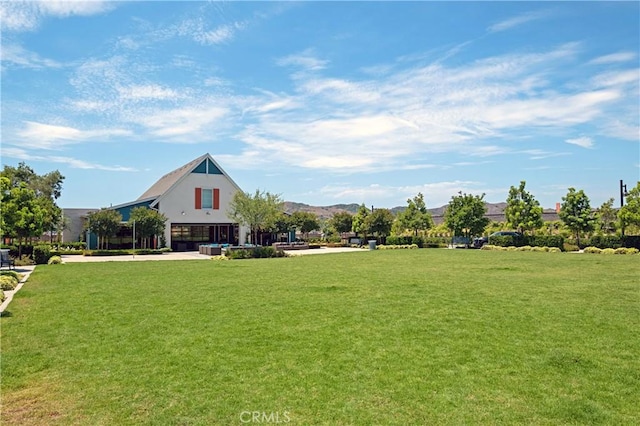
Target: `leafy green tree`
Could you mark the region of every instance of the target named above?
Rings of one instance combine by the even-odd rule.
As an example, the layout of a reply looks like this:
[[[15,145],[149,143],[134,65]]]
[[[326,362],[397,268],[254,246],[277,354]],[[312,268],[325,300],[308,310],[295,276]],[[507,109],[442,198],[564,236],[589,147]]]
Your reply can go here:
[[[20,162],[17,167],[5,165],[0,175],[8,179],[10,188],[15,188],[23,185],[27,188],[33,190],[37,199],[42,215],[42,230],[45,231],[60,231],[61,221],[61,209],[57,206],[56,201],[61,196],[62,186],[64,178],[58,170],[42,175],[36,174],[34,170],[23,162]]]
[[[445,224],[450,231],[456,236],[463,236],[468,238],[474,235],[481,235],[490,221],[485,215],[487,210],[483,199],[485,194],[477,196],[460,192],[458,196],[453,196],[448,205],[444,215]]]
[[[42,235],[45,222],[45,214],[37,197],[35,191],[27,187],[26,182],[8,189],[6,177],[2,182],[3,190],[1,210],[2,222],[3,226],[2,231],[4,235],[16,238],[18,239],[18,256],[21,257],[22,253],[22,246],[26,239]]]
[[[574,235],[578,246],[580,245],[580,234],[593,231],[595,227],[596,220],[591,209],[590,202],[583,190],[577,191],[572,186],[566,196],[562,198],[562,202],[559,216],[564,224]]]
[[[257,189],[254,195],[240,191],[236,192],[229,206],[228,215],[235,221],[249,227],[252,235],[252,242],[257,243],[258,230],[273,230],[281,212],[283,211],[283,202],[279,195],[268,193]]]
[[[530,193],[525,190],[526,182],[521,180],[519,187],[511,186],[507,200],[507,206],[505,210],[505,217],[509,226],[524,234],[529,231],[533,231],[543,225],[542,214],[543,210],[539,203]]]
[[[370,212],[367,208],[363,202],[360,206],[357,212],[353,217],[352,222],[352,231],[357,234],[363,233],[365,238],[368,232],[369,232],[368,225],[366,220]]]
[[[352,231],[353,221],[353,215],[348,212],[336,212],[330,220],[330,226],[339,234],[340,234]]]
[[[610,198],[610,199],[601,205],[596,214],[598,221],[598,226],[600,230],[605,234],[610,234],[615,233],[617,225],[618,220],[616,211],[613,208],[614,198]]]
[[[88,214],[88,218],[87,229],[96,234],[98,238],[98,247],[104,249],[104,248],[108,249],[108,239],[116,235],[122,221],[122,215],[114,210],[104,208]]]
[[[626,204],[619,209],[618,216],[622,229],[629,227],[635,227],[634,231],[637,232],[640,230],[640,182],[638,182],[635,187],[630,190],[626,198]]]
[[[320,225],[316,214],[309,212],[301,211],[297,211],[292,213],[290,219],[290,223],[292,224],[305,235],[305,239],[308,239],[308,233],[314,230],[319,229]]]
[[[377,237],[385,237],[390,234],[391,229],[394,221],[394,216],[390,210],[383,208],[379,208],[368,214],[365,220],[365,226],[368,231],[372,233]]]
[[[134,239],[139,235],[142,239],[142,248],[150,248],[150,239],[157,235],[161,235],[164,233],[167,217],[156,210],[143,207],[138,207],[131,210],[131,211],[128,223],[132,227],[135,221],[135,227],[136,235],[133,235]]]
[[[432,218],[426,207],[423,194],[419,193],[412,199],[407,200],[408,205],[406,209],[398,215],[398,220],[399,224],[402,229],[410,229],[417,237],[419,231],[423,231],[427,230],[433,226]]]

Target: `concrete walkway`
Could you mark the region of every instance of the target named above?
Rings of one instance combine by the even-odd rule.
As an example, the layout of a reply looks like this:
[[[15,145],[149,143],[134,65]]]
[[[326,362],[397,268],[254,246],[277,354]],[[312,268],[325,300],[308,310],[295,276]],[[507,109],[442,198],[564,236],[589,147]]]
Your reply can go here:
[[[22,287],[29,277],[31,273],[35,269],[34,265],[29,266],[16,266],[15,271],[23,275],[22,279],[13,291],[4,291],[5,299],[0,306],[0,313],[4,312],[7,307],[11,301],[13,297]]]
[[[145,255],[99,256],[65,255],[61,256],[63,263],[90,262],[139,261],[170,260],[209,260],[211,256],[201,254],[195,251],[190,252],[169,252],[155,255]],[[348,247],[338,247],[332,248],[322,247],[317,249],[298,250],[284,251],[289,255],[294,256],[299,255],[324,254],[346,252],[365,252],[368,250]]]

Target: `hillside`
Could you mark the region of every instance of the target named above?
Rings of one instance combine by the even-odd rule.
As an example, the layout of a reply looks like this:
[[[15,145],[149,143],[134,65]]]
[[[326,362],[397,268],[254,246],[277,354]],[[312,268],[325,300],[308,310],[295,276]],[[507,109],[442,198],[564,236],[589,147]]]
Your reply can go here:
[[[302,211],[314,213],[321,219],[330,219],[335,213],[345,211],[355,215],[360,205],[356,203],[348,204],[339,204],[327,206],[312,206],[307,204],[287,201],[285,201],[285,212],[289,214],[298,211]],[[485,203],[487,210],[487,216],[496,221],[500,221],[504,220],[504,211],[507,205],[504,201],[500,203]],[[436,224],[441,223],[447,206],[446,205],[435,208],[428,209],[432,216]],[[555,210],[545,209],[542,217],[546,221],[558,220]],[[396,214],[404,210],[407,206],[398,206],[390,209],[392,213]]]

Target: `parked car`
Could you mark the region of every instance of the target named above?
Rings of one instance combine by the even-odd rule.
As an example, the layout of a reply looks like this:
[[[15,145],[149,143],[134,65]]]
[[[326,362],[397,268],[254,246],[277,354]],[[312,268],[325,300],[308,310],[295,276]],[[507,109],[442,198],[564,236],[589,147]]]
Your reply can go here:
[[[481,248],[483,245],[488,243],[490,237],[501,236],[512,236],[516,238],[520,238],[523,236],[521,233],[514,231],[498,231],[486,236],[474,238],[473,243],[473,248]]]

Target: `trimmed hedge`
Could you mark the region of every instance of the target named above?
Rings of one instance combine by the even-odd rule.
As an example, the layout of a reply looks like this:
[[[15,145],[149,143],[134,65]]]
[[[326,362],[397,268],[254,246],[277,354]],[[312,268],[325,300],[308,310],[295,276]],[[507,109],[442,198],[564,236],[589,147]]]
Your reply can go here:
[[[46,264],[51,256],[50,245],[40,245],[34,246],[33,251],[33,259],[36,264]]]
[[[13,291],[18,284],[18,280],[15,277],[7,275],[2,275],[4,276],[0,276],[0,288],[4,291]]]
[[[509,246],[520,247],[526,246],[537,247],[556,247],[562,249],[565,242],[564,237],[557,235],[535,235],[531,236],[527,235],[523,235],[522,237],[512,236],[490,236],[489,239],[488,244],[496,246],[509,247]]]
[[[257,247],[245,249],[238,249],[228,250],[224,253],[231,259],[239,259],[262,258],[266,258],[285,257],[285,253],[281,250],[276,250],[274,247],[268,246],[264,247]]]

